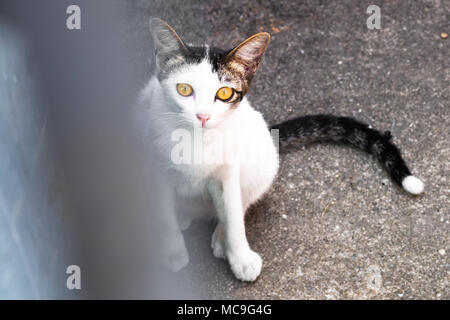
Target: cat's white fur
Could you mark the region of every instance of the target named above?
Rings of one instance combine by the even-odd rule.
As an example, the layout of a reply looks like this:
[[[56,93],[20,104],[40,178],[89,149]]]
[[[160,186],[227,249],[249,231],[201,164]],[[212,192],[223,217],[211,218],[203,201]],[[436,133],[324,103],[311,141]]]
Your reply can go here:
[[[178,221],[182,228],[188,228],[191,218],[212,214],[218,217],[218,224],[212,236],[211,244],[214,256],[227,259],[235,276],[242,281],[254,281],[260,273],[262,264],[261,257],[250,248],[246,237],[244,219],[245,210],[267,191],[275,178],[279,165],[278,154],[267,125],[260,113],[253,109],[245,96],[236,109],[230,109],[230,105],[214,98],[218,89],[224,86],[233,86],[229,83],[221,82],[207,59],[198,64],[188,65],[170,74],[168,78],[160,81],[155,77],[151,78],[141,94],[137,117],[143,135],[155,143],[164,163],[165,175],[168,180],[164,192],[169,193],[168,197],[174,205],[173,208],[165,208],[161,215],[167,228],[166,236],[171,239],[166,249],[167,262],[173,270],[179,270],[187,264],[188,257]],[[201,128],[201,122],[195,117],[198,112],[212,115],[205,125],[204,131],[215,130],[239,132],[239,148],[247,149],[256,147],[259,155],[252,163],[240,158],[230,163],[208,164],[174,164],[170,157],[174,143],[171,138],[175,129],[183,128],[193,133],[194,128]],[[225,155],[229,152],[235,152],[234,148],[227,149],[223,142],[212,140],[203,142],[203,151],[220,146]],[[195,92],[192,96],[184,97],[177,93],[176,83],[189,83]]]

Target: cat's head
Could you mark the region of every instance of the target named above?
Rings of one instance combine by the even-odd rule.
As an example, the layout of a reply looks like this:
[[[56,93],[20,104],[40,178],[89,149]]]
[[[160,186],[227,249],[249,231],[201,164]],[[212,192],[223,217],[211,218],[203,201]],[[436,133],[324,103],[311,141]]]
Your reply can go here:
[[[251,82],[263,55],[270,41],[270,35],[264,32],[256,34],[247,39],[231,50],[224,50],[207,46],[203,47],[196,47],[185,44],[173,29],[164,20],[154,18],[149,21],[155,49],[155,57],[161,83],[166,96],[184,119],[190,122],[195,126],[210,128],[215,126],[232,113],[239,105],[243,98],[249,90]]]

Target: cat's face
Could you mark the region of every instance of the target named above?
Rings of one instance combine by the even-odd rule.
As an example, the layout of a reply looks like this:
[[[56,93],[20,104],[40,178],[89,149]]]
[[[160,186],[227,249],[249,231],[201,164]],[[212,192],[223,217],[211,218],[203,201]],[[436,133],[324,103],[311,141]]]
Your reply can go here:
[[[170,73],[161,82],[167,96],[176,107],[175,112],[179,112],[184,119],[193,124],[193,126],[210,128],[215,126],[230,114],[239,104],[242,96],[235,83],[220,78],[218,74],[213,69],[211,63],[208,59],[204,59],[197,63],[187,64],[174,70]]]
[[[249,38],[231,50],[225,51],[217,48],[207,47],[193,47],[185,45],[172,28],[166,23],[159,19],[151,19],[151,28],[155,49],[156,60],[159,70],[159,77],[167,98],[176,109],[167,111],[178,113],[181,121],[186,121],[197,127],[212,128],[222,121],[236,109],[249,89],[253,77],[270,40],[269,33],[259,33]]]

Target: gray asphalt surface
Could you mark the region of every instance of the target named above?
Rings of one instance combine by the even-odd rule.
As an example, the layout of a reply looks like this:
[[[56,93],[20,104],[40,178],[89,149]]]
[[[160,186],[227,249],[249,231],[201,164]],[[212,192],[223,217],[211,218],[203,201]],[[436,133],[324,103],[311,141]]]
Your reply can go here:
[[[151,54],[148,17],[157,16],[168,21],[187,42],[198,43],[207,42],[212,45],[229,48],[256,32],[267,31],[272,34],[272,41],[253,83],[249,98],[255,108],[263,113],[270,124],[305,114],[329,113],[354,117],[382,130],[390,130],[412,171],[426,183],[426,193],[415,198],[394,185],[373,157],[349,148],[325,144],[299,148],[281,156],[281,169],[277,179],[270,191],[259,204],[252,207],[247,217],[247,233],[251,247],[262,255],[264,261],[262,273],[256,283],[243,283],[235,280],[226,262],[213,258],[209,246],[214,224],[209,221],[198,221],[185,233],[190,259],[188,267],[174,277],[194,276],[200,297],[220,298],[291,299],[449,299],[449,264],[450,126],[450,77],[449,54],[450,39],[441,39],[441,32],[450,33],[450,1],[304,1],[185,1],[165,0],[151,1],[138,0],[128,6],[132,21],[129,34],[146,40],[134,59],[147,62],[142,68],[142,82],[148,77],[148,60]],[[368,4],[376,4],[381,7],[381,30],[368,30],[366,26]]]

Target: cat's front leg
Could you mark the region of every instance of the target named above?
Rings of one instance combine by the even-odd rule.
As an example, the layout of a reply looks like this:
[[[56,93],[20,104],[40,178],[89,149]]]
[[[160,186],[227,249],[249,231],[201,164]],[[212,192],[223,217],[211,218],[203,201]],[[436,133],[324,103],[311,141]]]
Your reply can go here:
[[[219,221],[216,226],[215,230],[213,233],[211,241],[211,247],[213,251],[213,255],[218,258],[222,259],[226,259],[225,236],[225,234],[223,228],[222,223]]]
[[[172,271],[176,272],[182,269],[188,264],[189,258],[185,243],[184,238],[177,220],[175,210],[173,188],[171,188],[166,180],[159,176],[157,181],[158,183],[155,191],[158,202],[156,209],[157,215],[156,219],[160,242],[160,255],[163,264]]]
[[[173,272],[177,272],[184,268],[189,262],[189,258],[184,239],[183,235],[176,221],[174,226],[171,225],[166,227],[163,232],[162,239],[161,251],[162,261],[165,266]]]
[[[220,176],[220,179],[211,181],[209,185],[209,190],[213,199],[219,218],[219,224],[218,228],[223,228],[225,244],[225,254],[235,277],[243,281],[254,281],[260,275],[262,264],[262,259],[257,253],[251,250],[247,240],[245,232],[244,213],[242,206],[240,179],[239,170],[239,166],[227,166]],[[215,236],[221,236],[216,233]],[[219,229],[219,232],[223,231]]]

